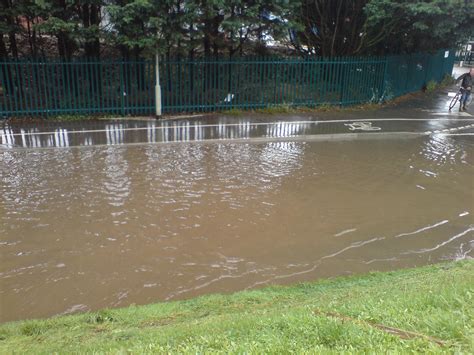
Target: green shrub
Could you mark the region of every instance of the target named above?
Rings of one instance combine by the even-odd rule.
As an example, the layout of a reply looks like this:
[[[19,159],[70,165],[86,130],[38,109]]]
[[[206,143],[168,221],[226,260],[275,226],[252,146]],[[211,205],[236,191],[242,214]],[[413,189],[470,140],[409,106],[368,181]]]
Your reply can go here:
[[[441,82],[440,86],[447,86],[451,85],[455,83],[455,79],[451,76],[452,75],[446,74]]]
[[[432,92],[436,90],[438,86],[438,83],[436,82],[437,81],[431,80],[427,83],[426,87],[426,91],[428,92]]]

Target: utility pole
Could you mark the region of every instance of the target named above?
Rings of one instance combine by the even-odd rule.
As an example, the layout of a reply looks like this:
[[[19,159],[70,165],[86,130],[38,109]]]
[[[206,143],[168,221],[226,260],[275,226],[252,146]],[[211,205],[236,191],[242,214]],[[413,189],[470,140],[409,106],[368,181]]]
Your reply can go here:
[[[155,83],[155,112],[156,118],[157,118],[161,117],[162,113],[161,91],[159,72],[159,56],[158,51],[156,51],[155,58],[155,76],[156,74]]]

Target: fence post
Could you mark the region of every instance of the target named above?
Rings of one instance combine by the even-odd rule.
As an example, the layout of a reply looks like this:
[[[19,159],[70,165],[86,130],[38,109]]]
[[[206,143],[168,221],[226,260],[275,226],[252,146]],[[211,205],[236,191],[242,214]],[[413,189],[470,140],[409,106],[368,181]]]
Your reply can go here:
[[[125,89],[124,80],[124,70],[123,68],[124,64],[124,60],[123,58],[121,62],[119,62],[120,72],[120,83],[121,91],[120,89],[121,107],[121,115],[124,116],[125,114],[125,100],[124,95],[126,94]]]
[[[387,74],[388,62],[390,57],[389,56],[385,56],[384,65],[384,70],[382,86],[382,91],[381,95],[382,101],[385,101],[385,97],[386,85],[387,79],[388,81]]]
[[[161,94],[161,90],[159,74],[159,56],[157,52],[155,55],[155,115],[159,118],[162,114],[162,109]]]

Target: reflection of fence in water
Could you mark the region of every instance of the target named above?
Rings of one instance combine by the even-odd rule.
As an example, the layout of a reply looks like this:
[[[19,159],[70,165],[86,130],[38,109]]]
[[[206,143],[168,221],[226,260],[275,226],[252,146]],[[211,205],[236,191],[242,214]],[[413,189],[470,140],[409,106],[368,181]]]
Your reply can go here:
[[[18,147],[31,148],[54,147],[70,147],[69,136],[69,132],[65,129],[61,128],[57,129],[53,132],[46,134],[41,133],[38,129],[34,128],[30,130],[20,129],[19,132],[15,132],[12,128],[5,127],[0,132],[0,146],[9,148]],[[90,140],[89,145],[93,143]]]
[[[25,148],[58,147],[104,145],[118,145],[134,143],[184,142],[223,139],[246,139],[263,137],[284,138],[304,134],[311,126],[315,127],[314,122],[281,122],[262,124],[245,121],[234,124],[219,123],[215,124],[192,123],[188,121],[180,124],[165,122],[159,124],[154,122],[142,127],[130,127],[123,123],[107,123],[100,129],[95,129],[87,131],[71,130],[64,128],[58,128],[53,131],[42,132],[35,128],[28,129],[5,126],[0,132],[0,144],[4,147],[21,147]]]
[[[124,132],[123,128],[124,128],[122,124],[109,124],[105,126],[106,136],[106,144],[108,145],[112,145],[123,144],[124,142]]]
[[[312,122],[304,123],[278,122],[278,123],[267,126],[267,130],[266,137],[289,137],[304,133],[305,130]]]

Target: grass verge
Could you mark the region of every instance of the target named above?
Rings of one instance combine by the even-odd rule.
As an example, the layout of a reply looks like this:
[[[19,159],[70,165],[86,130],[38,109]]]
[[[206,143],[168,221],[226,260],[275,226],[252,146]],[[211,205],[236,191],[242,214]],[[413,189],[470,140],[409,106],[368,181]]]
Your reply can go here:
[[[290,114],[313,113],[327,112],[331,111],[336,112],[341,112],[364,111],[373,110],[381,108],[381,104],[372,103],[344,106],[336,104],[323,103],[312,107],[304,106],[293,106],[285,104],[268,106],[263,108],[243,110],[235,108],[228,110],[219,111],[221,115],[236,116],[245,115],[251,113],[269,115]]]
[[[30,124],[50,122],[74,122],[93,121],[106,118],[113,118],[113,115],[99,115],[55,115],[48,117],[36,116],[26,117],[28,116],[12,117],[4,120],[4,123],[15,124]]]
[[[241,292],[230,295],[209,295],[190,300],[162,303],[38,320],[14,322],[0,326],[0,353],[18,353],[122,352],[145,353],[179,352],[190,353],[202,352],[239,353],[243,352],[274,353],[297,352],[301,353],[328,352],[381,352],[392,351],[398,353],[415,352],[459,352],[472,353],[474,349],[473,299],[474,293],[474,261],[468,260],[412,269],[333,279],[287,287],[271,287],[259,290]]]

